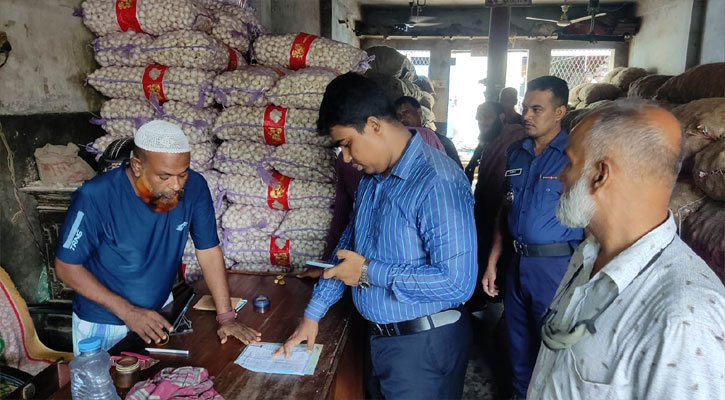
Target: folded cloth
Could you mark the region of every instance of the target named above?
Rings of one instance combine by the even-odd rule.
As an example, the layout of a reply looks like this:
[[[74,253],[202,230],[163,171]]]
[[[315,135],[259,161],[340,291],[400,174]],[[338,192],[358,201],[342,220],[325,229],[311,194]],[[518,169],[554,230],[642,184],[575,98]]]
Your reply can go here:
[[[125,400],[149,400],[186,399],[190,398],[197,399],[204,399],[223,400],[223,397],[216,392],[213,388],[213,383],[212,379],[205,368],[187,366],[178,368],[165,368],[161,371],[152,379],[136,383],[128,393]]]

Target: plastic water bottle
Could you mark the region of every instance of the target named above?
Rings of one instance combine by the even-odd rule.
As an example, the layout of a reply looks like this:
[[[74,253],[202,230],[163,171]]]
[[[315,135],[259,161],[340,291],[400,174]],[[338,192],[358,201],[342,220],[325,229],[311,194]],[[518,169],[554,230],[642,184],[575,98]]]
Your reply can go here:
[[[73,400],[120,400],[111,377],[109,370],[112,364],[109,354],[101,348],[102,342],[101,338],[96,337],[92,337],[80,341],[78,345],[80,355],[76,357],[70,362],[71,380],[71,391]]]

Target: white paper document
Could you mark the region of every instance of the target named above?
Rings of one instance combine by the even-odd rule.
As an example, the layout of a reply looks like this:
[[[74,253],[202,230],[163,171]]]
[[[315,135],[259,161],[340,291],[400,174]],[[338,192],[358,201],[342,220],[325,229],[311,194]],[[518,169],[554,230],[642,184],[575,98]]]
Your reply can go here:
[[[285,358],[284,353],[276,357],[272,357],[272,354],[278,350],[282,345],[281,343],[258,343],[248,345],[237,358],[235,363],[246,369],[257,372],[280,374],[307,375],[313,375],[323,347],[321,344],[315,344],[312,353],[306,353],[306,344],[301,344],[292,348],[288,359]]]

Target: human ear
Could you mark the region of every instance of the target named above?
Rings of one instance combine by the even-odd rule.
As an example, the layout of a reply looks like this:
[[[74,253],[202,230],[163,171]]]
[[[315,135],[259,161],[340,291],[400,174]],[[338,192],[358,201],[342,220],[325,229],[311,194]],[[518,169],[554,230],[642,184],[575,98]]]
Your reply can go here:
[[[596,163],[594,170],[594,174],[591,178],[591,188],[593,193],[604,187],[608,185],[611,175],[611,170],[612,166],[610,160],[605,159]]]
[[[377,117],[371,116],[367,118],[366,127],[370,129],[374,134],[379,135],[381,134],[382,129],[382,125],[381,121]]]
[[[133,174],[136,178],[140,177],[143,169],[143,165],[141,160],[137,157],[133,156],[130,159],[130,163]]]
[[[558,121],[562,120],[567,110],[566,104],[561,106],[557,107],[555,111],[556,120]]]

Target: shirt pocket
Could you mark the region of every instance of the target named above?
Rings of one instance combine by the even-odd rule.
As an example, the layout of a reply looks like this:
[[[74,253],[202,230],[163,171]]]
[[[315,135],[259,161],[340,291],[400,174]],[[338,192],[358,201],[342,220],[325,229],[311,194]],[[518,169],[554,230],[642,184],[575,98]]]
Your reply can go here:
[[[614,365],[604,368],[603,361],[591,356],[587,357],[583,354],[579,355],[579,360],[572,349],[567,349],[573,368],[574,375],[572,378],[577,391],[583,399],[592,400],[620,398],[615,395],[617,394],[613,383],[613,376],[607,372],[599,376],[588,376],[582,362],[595,364],[595,370],[601,372],[615,367]]]
[[[561,196],[562,186],[561,182],[557,179],[542,179],[540,178],[536,184],[535,188],[534,203],[535,207],[542,210],[555,210],[560,197]]]
[[[507,205],[512,206],[513,204],[517,204],[523,200],[524,191],[525,187],[525,180],[522,175],[516,175],[507,177],[507,185],[506,183],[507,191],[504,199]]]

